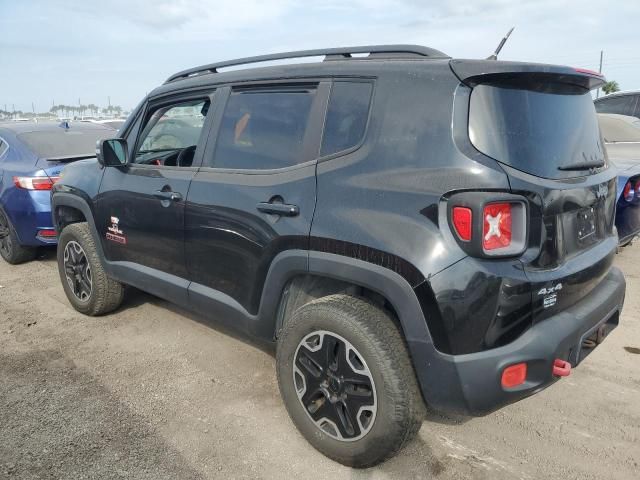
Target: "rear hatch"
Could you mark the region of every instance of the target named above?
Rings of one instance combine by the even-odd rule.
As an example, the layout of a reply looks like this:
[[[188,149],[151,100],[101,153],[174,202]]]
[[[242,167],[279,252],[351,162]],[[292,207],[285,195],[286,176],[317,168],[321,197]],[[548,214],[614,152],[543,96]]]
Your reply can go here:
[[[469,138],[477,150],[499,162],[508,176],[512,192],[527,197],[529,206],[528,225],[528,248],[520,258],[526,275],[532,283],[532,299],[535,323],[572,305],[587,295],[607,273],[613,260],[617,243],[614,221],[616,197],[615,173],[609,166],[590,91],[603,83],[603,79],[596,74],[564,67],[509,62],[458,60],[451,62],[452,71],[472,90],[469,103]]]

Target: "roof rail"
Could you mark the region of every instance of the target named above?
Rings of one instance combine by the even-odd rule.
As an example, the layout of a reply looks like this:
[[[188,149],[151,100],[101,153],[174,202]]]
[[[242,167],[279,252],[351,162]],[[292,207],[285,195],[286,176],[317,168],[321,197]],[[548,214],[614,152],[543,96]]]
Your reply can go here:
[[[324,61],[349,59],[353,58],[353,54],[370,54],[366,58],[410,58],[414,57],[449,58],[445,53],[432,48],[416,45],[374,45],[372,46],[360,46],[296,51],[242,58],[205,65],[181,71],[171,76],[166,80],[165,84],[178,80],[205,74],[217,73],[218,69],[235,66],[279,60],[321,56],[325,56]]]

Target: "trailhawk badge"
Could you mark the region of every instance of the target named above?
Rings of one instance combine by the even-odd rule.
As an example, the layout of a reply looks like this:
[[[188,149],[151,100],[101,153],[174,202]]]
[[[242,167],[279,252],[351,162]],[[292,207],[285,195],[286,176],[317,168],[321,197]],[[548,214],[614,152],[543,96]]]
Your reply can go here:
[[[107,228],[106,239],[120,244],[126,245],[127,241],[126,237],[123,232],[119,227],[119,218],[111,215],[110,219],[111,225]]]

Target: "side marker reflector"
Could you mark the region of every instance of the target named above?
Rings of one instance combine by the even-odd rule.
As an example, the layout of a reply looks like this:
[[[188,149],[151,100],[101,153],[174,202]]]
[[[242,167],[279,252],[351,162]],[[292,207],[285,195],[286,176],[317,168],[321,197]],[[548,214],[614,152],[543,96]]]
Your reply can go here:
[[[524,383],[526,379],[527,373],[527,363],[518,363],[520,364],[515,364],[508,367],[503,370],[501,382],[503,388],[512,388],[520,385]]]

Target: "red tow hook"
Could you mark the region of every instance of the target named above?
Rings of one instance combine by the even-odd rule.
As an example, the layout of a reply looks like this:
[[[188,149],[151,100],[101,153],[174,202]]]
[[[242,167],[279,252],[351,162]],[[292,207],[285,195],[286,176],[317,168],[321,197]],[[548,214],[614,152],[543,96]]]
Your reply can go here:
[[[560,377],[565,377],[570,375],[572,366],[569,362],[559,359],[555,359],[553,366],[553,375]]]

